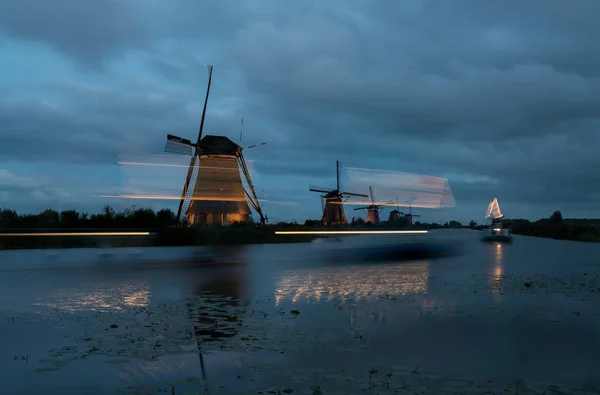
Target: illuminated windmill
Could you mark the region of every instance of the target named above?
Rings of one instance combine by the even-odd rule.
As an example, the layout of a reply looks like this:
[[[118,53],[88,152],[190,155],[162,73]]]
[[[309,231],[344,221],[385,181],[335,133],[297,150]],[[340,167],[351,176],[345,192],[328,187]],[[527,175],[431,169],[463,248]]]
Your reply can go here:
[[[226,225],[236,222],[243,222],[248,221],[251,213],[249,205],[259,214],[261,224],[265,222],[260,204],[255,192],[242,152],[243,148],[226,137],[210,135],[202,136],[212,77],[212,71],[213,67],[209,64],[208,69],[209,78],[205,101],[196,143],[173,135],[168,134],[166,143],[165,152],[192,156],[177,213],[178,224],[184,210],[190,225]],[[243,185],[240,173],[243,173],[250,193]],[[246,148],[250,148],[266,144],[263,143]]]
[[[340,224],[347,224],[348,222],[345,215],[343,207],[343,203],[353,196],[360,197],[368,197],[368,195],[348,192],[340,192],[340,165],[339,161],[336,161],[336,189],[330,190],[323,188],[318,188],[310,187],[309,191],[322,193],[321,198],[325,200],[323,211],[322,223],[325,225]]]
[[[381,221],[380,220],[380,210],[384,210],[380,206],[376,204],[371,186],[369,186],[369,190],[372,204],[368,206],[355,208],[354,210],[367,210],[366,223],[370,222],[375,225],[380,225]]]
[[[490,220],[493,223],[501,222],[500,221],[504,216],[500,210],[499,204],[496,197],[492,200],[488,206],[486,213],[485,218]]]

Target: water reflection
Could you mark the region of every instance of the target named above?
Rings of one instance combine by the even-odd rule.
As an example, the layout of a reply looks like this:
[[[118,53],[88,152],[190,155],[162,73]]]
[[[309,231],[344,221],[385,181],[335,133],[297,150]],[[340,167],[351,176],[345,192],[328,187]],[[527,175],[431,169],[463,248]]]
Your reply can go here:
[[[357,302],[386,295],[425,294],[428,290],[429,263],[425,261],[419,261],[410,263],[369,266],[315,268],[311,269],[281,272],[276,280],[275,304],[279,305],[283,300],[290,300],[294,302],[317,302],[325,300],[352,298]]]
[[[247,303],[242,300],[246,292],[247,280],[244,262],[232,264],[223,262],[222,267],[212,268],[204,268],[190,272],[189,276],[197,279],[192,287],[191,294],[186,299],[185,307],[190,324],[189,339],[196,342],[196,347],[185,348],[190,352],[184,356],[165,355],[155,360],[137,361],[128,361],[120,377],[131,384],[145,383],[149,381],[184,381],[193,376],[204,381],[196,382],[195,386],[203,387],[207,394],[206,380],[212,380],[223,370],[242,367],[242,355],[240,351],[223,350],[215,343],[234,337],[239,333],[242,325],[241,315],[246,311]]]
[[[123,284],[106,284],[94,285],[100,289],[93,290],[89,290],[90,284],[83,284],[77,287],[59,290],[51,297],[44,295],[42,301],[36,301],[32,305],[47,307],[62,310],[68,312],[93,311],[99,312],[116,311],[121,311],[128,308],[138,308],[150,306],[151,294],[148,283],[145,281],[132,282]]]
[[[503,251],[504,245],[500,243],[489,245],[490,263],[491,264],[489,282],[489,286],[493,296],[493,300],[496,302],[501,302],[503,298],[503,287],[502,283],[503,275]]]
[[[205,303],[199,305],[192,303],[187,303],[193,322],[199,324],[194,326],[195,335],[205,341],[212,341],[227,337],[235,336],[241,327],[241,322],[236,315],[230,315],[232,308],[237,309],[243,307],[242,298],[245,293],[246,283],[246,279],[242,270],[233,270],[223,271],[219,270],[218,272],[213,272],[211,278],[200,283],[196,288],[195,294]]]

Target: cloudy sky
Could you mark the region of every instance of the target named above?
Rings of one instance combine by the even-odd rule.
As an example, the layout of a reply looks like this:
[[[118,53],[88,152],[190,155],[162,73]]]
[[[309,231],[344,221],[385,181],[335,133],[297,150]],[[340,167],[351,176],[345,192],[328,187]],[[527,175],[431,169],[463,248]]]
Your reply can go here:
[[[254,169],[256,186],[271,220],[318,218],[321,205],[317,194],[308,191],[309,184],[333,185],[336,159],[347,166],[416,173],[448,178],[457,205],[453,210],[421,210],[422,220],[481,220],[489,202],[496,195],[507,217],[539,218],[559,208],[567,217],[599,217],[600,177],[600,47],[599,0],[442,1],[436,0],[304,0],[300,1],[234,0],[95,0],[3,0],[0,5],[0,201],[0,205],[31,213],[47,207],[98,211],[104,204],[176,207],[173,201],[122,201],[100,196],[124,193],[142,182],[179,194],[185,175],[184,166],[148,171],[133,170],[117,162],[163,153],[166,133],[194,139],[197,132],[207,80],[206,63],[214,64],[213,82],[204,132],[239,139],[240,119],[244,118],[244,145],[267,141],[266,145],[245,152]]]

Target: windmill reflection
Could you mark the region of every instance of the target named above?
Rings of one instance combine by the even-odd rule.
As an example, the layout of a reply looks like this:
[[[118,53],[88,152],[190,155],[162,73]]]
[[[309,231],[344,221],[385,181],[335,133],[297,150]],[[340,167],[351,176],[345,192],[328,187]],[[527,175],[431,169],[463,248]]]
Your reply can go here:
[[[196,338],[199,353],[199,357],[203,380],[207,380],[205,361],[205,353],[208,345],[229,338],[236,336],[241,328],[242,322],[239,316],[241,312],[245,311],[246,305],[242,300],[246,289],[246,280],[243,262],[235,260],[233,264],[222,262],[221,267],[199,272],[198,276],[206,280],[195,286],[194,293],[202,303],[187,302],[188,314],[193,324],[193,331]],[[234,353],[234,365],[241,366],[241,355]],[[232,259],[235,257],[231,255],[227,257]]]

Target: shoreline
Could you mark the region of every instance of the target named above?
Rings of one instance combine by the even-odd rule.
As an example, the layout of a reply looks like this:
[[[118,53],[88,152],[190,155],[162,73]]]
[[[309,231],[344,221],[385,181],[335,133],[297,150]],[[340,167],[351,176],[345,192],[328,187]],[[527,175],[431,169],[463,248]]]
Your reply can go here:
[[[568,225],[557,227],[543,225],[539,227],[530,225],[526,228],[520,227],[514,227],[507,226],[513,235],[527,236],[546,239],[592,243],[600,243],[600,233],[591,227],[572,227]],[[467,229],[478,231],[482,231],[488,227],[468,228]]]
[[[376,227],[372,226],[360,227],[308,227],[300,226],[269,226],[265,227],[245,226],[217,227],[196,228],[192,227],[174,227],[159,229],[91,229],[87,228],[69,229],[32,229],[27,232],[21,229],[0,232],[0,250],[39,249],[97,248],[146,247],[205,246],[228,246],[258,244],[274,244],[309,243],[318,238],[336,237],[336,235],[318,234],[280,234],[276,232],[307,232],[356,231],[366,232],[397,231],[408,231],[429,230],[423,227],[402,228],[398,227]]]

